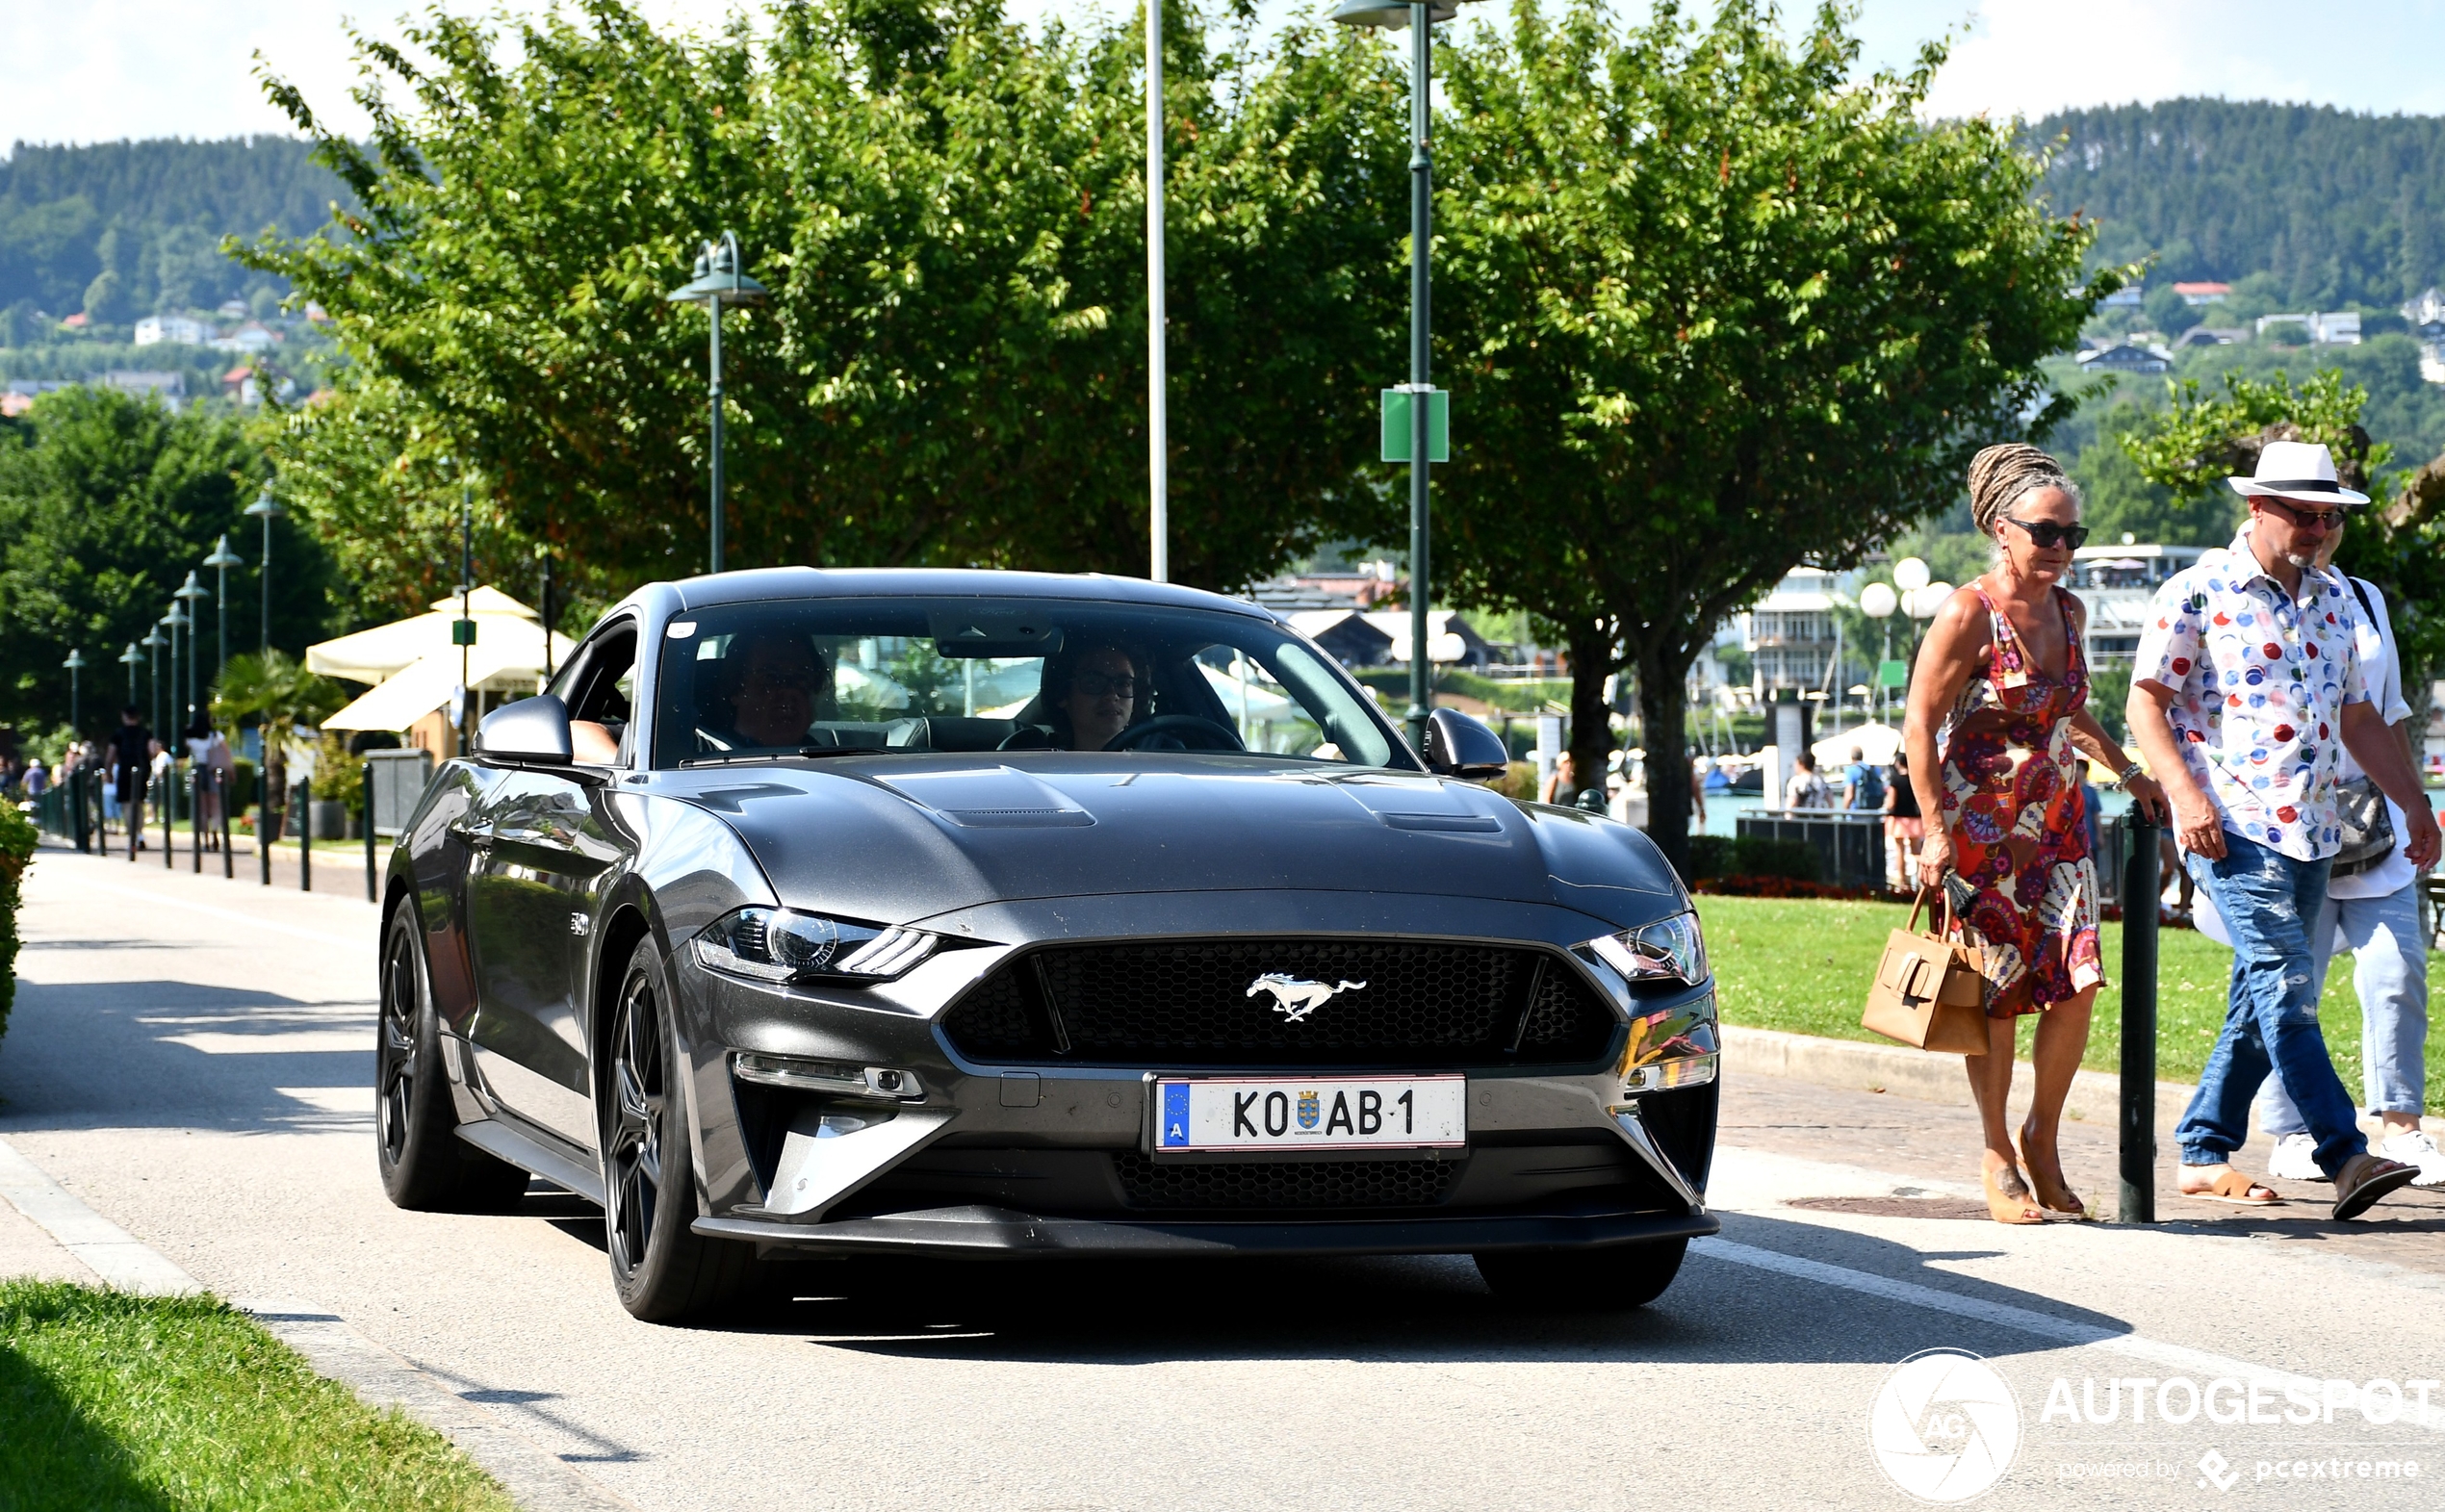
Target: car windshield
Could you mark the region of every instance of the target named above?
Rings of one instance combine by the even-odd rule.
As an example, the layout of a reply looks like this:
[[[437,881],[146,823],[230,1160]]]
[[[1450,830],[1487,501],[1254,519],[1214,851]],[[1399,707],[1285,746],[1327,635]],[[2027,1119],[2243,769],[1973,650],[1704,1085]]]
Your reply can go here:
[[[1093,602],[965,598],[765,601],[706,607],[667,625],[657,680],[655,764],[665,767],[775,755],[822,755],[834,752],[1173,751],[1246,752],[1367,766],[1415,764],[1364,697],[1314,649],[1275,624],[1253,616]]]

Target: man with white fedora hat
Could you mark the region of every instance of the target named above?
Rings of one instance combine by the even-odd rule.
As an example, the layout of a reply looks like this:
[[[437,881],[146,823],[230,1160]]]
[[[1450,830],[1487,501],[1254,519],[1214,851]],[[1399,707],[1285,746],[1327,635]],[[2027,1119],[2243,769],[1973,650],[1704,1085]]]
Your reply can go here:
[[[2321,547],[2341,523],[2343,508],[2368,500],[2339,482],[2327,447],[2277,441],[2262,448],[2254,476],[2228,480],[2250,502],[2250,518],[2226,551],[2211,552],[2163,584],[2140,642],[2126,713],[2132,732],[2170,798],[2184,863],[2232,935],[2235,952],[2226,1021],[2178,1129],[2184,1195],[2245,1206],[2275,1205],[2281,1197],[2230,1166],[2230,1155],[2247,1140],[2251,1100],[2272,1071],[2316,1140],[2315,1165],[2335,1182],[2334,1217],[2350,1219],[2416,1178],[2418,1167],[2373,1154],[2357,1126],[2355,1106],[2334,1071],[2318,1023],[2313,925],[2324,906],[2331,860],[2341,847],[2340,765],[2346,751],[2406,815],[2403,854],[2415,869],[2434,863],[2441,840],[2411,761],[2370,697],[2380,673],[2361,653],[2361,610],[2344,578],[2318,564]]]

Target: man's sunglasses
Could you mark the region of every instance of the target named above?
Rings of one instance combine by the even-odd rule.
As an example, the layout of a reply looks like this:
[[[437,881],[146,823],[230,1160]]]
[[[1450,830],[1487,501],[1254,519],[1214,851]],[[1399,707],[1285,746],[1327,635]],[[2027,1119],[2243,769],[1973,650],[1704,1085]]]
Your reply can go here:
[[[2047,550],[2066,545],[2075,550],[2084,544],[2090,533],[2089,527],[2077,525],[2068,525],[2046,521],[2029,522],[2006,515],[2005,521],[2023,530],[2036,548]]]
[[[2339,528],[2345,519],[2341,509],[2305,510],[2284,500],[2261,494],[2254,501],[2277,511],[2298,527],[2316,530],[2329,530]]]

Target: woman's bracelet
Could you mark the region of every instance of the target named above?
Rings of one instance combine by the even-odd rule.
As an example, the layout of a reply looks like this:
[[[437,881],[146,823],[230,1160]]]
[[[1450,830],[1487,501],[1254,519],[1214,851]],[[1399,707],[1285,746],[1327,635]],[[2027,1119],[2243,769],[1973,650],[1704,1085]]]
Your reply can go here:
[[[2136,760],[2130,760],[2116,773],[2116,785],[2127,788],[2132,778],[2139,775],[2145,775],[2145,769],[2142,763]]]

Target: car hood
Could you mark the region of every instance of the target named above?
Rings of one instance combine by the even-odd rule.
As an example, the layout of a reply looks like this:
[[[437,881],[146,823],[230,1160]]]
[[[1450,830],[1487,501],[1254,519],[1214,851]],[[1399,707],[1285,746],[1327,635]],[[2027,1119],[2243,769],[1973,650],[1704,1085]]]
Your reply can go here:
[[[1685,893],[1653,844],[1632,829],[1577,811],[1515,803],[1476,784],[1420,774],[1176,753],[1011,753],[989,756],[910,754],[655,773],[651,790],[716,811],[745,839],[785,903],[885,922],[906,922],[994,902],[1095,895],[1289,889],[1426,895],[1559,905],[1627,927],[1687,907]]]

